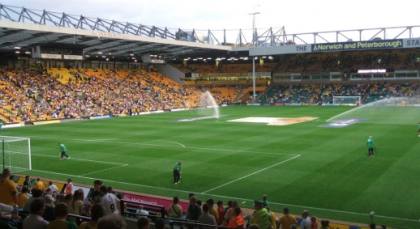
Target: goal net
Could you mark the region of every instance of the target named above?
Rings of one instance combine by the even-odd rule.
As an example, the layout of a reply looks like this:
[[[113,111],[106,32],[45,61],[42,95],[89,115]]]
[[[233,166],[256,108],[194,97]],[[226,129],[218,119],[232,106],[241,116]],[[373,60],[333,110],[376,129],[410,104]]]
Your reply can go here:
[[[8,168],[14,173],[19,172],[28,171],[32,169],[31,160],[31,153],[30,138],[17,137],[7,136],[0,136],[0,161],[2,169]]]
[[[356,106],[361,104],[361,96],[333,96],[333,105],[339,105],[352,106]]]

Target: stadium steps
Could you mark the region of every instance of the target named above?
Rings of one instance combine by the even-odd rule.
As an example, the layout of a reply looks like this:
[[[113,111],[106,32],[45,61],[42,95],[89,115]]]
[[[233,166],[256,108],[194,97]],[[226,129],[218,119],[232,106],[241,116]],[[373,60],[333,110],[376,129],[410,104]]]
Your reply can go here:
[[[248,101],[250,93],[251,95],[253,91],[253,89],[252,87],[248,87],[246,88],[245,88],[238,93],[236,98],[235,100],[237,101],[244,102]],[[266,87],[263,87],[260,86],[256,87],[256,92],[260,94],[262,94],[266,91]]]
[[[19,121],[17,120],[12,117],[17,117],[17,114],[11,111],[12,107],[9,105],[7,105],[0,108],[0,121],[1,119],[3,123],[7,123],[14,122]]]
[[[91,78],[102,79],[102,80],[107,78],[108,76],[112,74],[112,72],[106,70],[100,69],[88,69],[90,68],[82,70],[82,74],[83,74],[89,78]]]
[[[0,109],[0,121],[3,123],[8,123],[10,119],[6,116],[5,115],[3,112],[4,111]]]
[[[49,68],[47,71],[49,75],[50,75],[58,81],[63,84],[67,84],[71,81],[77,80],[76,79],[76,77],[71,73],[69,69],[65,68]]]
[[[125,79],[129,77],[129,72],[126,70],[118,70],[120,71],[116,71],[116,76],[117,78],[123,80],[121,79]]]

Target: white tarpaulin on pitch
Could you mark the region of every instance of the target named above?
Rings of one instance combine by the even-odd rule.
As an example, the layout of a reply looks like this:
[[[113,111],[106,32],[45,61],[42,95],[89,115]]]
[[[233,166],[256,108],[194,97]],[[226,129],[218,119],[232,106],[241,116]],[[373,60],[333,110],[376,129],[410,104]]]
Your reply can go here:
[[[264,123],[262,124],[281,126],[290,125],[299,123],[311,121],[317,119],[317,117],[314,117],[306,116],[304,117],[289,118],[279,117],[249,117],[231,120],[228,121],[231,122],[252,123]]]

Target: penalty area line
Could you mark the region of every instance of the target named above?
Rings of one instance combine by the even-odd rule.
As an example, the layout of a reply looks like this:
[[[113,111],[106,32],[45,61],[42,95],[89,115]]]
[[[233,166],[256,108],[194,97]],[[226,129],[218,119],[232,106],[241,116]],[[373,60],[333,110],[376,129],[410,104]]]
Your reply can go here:
[[[84,141],[97,142],[108,141],[112,141],[116,139],[114,138],[110,138],[106,139],[71,139],[73,140],[80,141]]]
[[[171,143],[179,146],[183,148],[187,148],[187,146],[183,144],[182,143],[177,141],[163,140],[156,140],[151,142],[155,142],[159,143],[157,142],[167,143]]]
[[[157,190],[168,191],[183,193],[187,194],[191,193],[195,193],[197,191],[192,191],[177,189],[148,185],[133,183],[119,181],[107,179],[90,177],[86,176],[76,175],[56,172],[43,170],[38,170],[34,169],[31,171],[47,174],[53,174],[58,175],[69,178],[67,177],[80,178],[90,180],[95,180],[99,179],[106,182],[117,184],[127,185],[137,187],[149,188]],[[338,213],[352,215],[365,216],[369,216],[369,213],[364,213],[345,210],[332,209],[324,208],[294,204],[283,203],[270,201],[269,203],[275,205],[294,207],[298,208],[309,209],[327,212]],[[212,197],[217,197],[227,199],[239,200],[251,202],[255,200],[252,199],[237,197],[215,194],[199,193],[202,195]],[[415,219],[399,217],[382,215],[376,215],[375,213],[375,217],[394,220],[406,222],[419,222],[419,220]]]
[[[96,163],[99,164],[106,164],[120,166],[125,165],[125,163],[112,162],[96,160],[85,159],[81,158],[76,158],[72,157],[69,159],[65,159],[68,160],[79,161]],[[44,154],[31,154],[31,157],[37,157],[52,158],[57,159],[61,158],[59,156],[55,156]],[[14,154],[27,155],[27,154],[21,152],[13,151],[6,151]]]
[[[102,169],[89,172],[83,174],[80,176],[85,176],[94,174],[107,171],[114,169],[126,167],[129,165],[127,164],[123,164],[121,165],[113,166],[111,167]]]
[[[246,175],[232,180],[220,185],[207,190],[203,192],[201,192],[201,194],[205,194],[210,192],[221,188],[231,184],[249,177],[262,172],[264,171],[272,168],[285,163],[292,160],[296,159],[302,155],[299,154],[297,155],[282,161],[276,163],[266,167],[253,172]]]

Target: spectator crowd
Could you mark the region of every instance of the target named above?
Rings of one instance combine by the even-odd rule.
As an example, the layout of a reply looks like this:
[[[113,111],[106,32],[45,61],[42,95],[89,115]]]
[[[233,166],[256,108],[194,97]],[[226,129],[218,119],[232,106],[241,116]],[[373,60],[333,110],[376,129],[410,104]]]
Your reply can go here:
[[[0,103],[2,104],[1,115],[7,118],[8,122],[33,121],[39,121],[55,119],[78,118],[107,115],[130,115],[142,112],[194,107],[196,101],[195,97],[199,97],[199,91],[191,88],[185,88],[178,83],[155,72],[150,72],[139,70],[123,74],[111,71],[80,71],[73,70],[73,74],[66,80],[61,79],[57,72],[52,75],[45,71],[0,71]]]
[[[360,96],[362,104],[375,101],[381,99],[392,97],[406,97],[418,96],[420,85],[417,83],[395,83],[389,82],[385,83],[381,82],[375,83],[351,84],[302,84],[280,85],[274,85],[269,88],[266,94],[260,97],[261,103],[276,104],[333,104],[333,96]]]
[[[115,193],[111,186],[106,186],[99,180],[95,180],[88,193],[84,193],[83,189],[76,189],[70,177],[60,190],[51,180],[47,184],[40,179],[27,176],[20,186],[15,183],[10,170],[4,169],[0,177],[0,228],[45,229],[59,229],[63,228],[74,229],[87,229],[91,228],[110,229],[127,228],[127,223],[125,218],[124,203],[120,194]],[[284,208],[282,215],[276,214],[270,210],[268,198],[265,194],[261,199],[254,202],[254,209],[241,208],[237,201],[228,201],[226,205],[221,201],[215,201],[211,198],[203,202],[192,192],[188,197],[189,203],[184,210],[178,197],[174,197],[171,205],[165,209],[164,217],[155,217],[145,209],[139,208],[135,213],[136,226],[140,229],[147,229],[151,228],[162,229],[168,228],[171,222],[188,222],[189,228],[203,228],[207,229],[216,228],[243,229],[247,228],[258,229],[282,229],[297,228],[308,229],[325,228],[325,222],[319,220],[305,211],[298,217],[291,215],[288,208]]]

